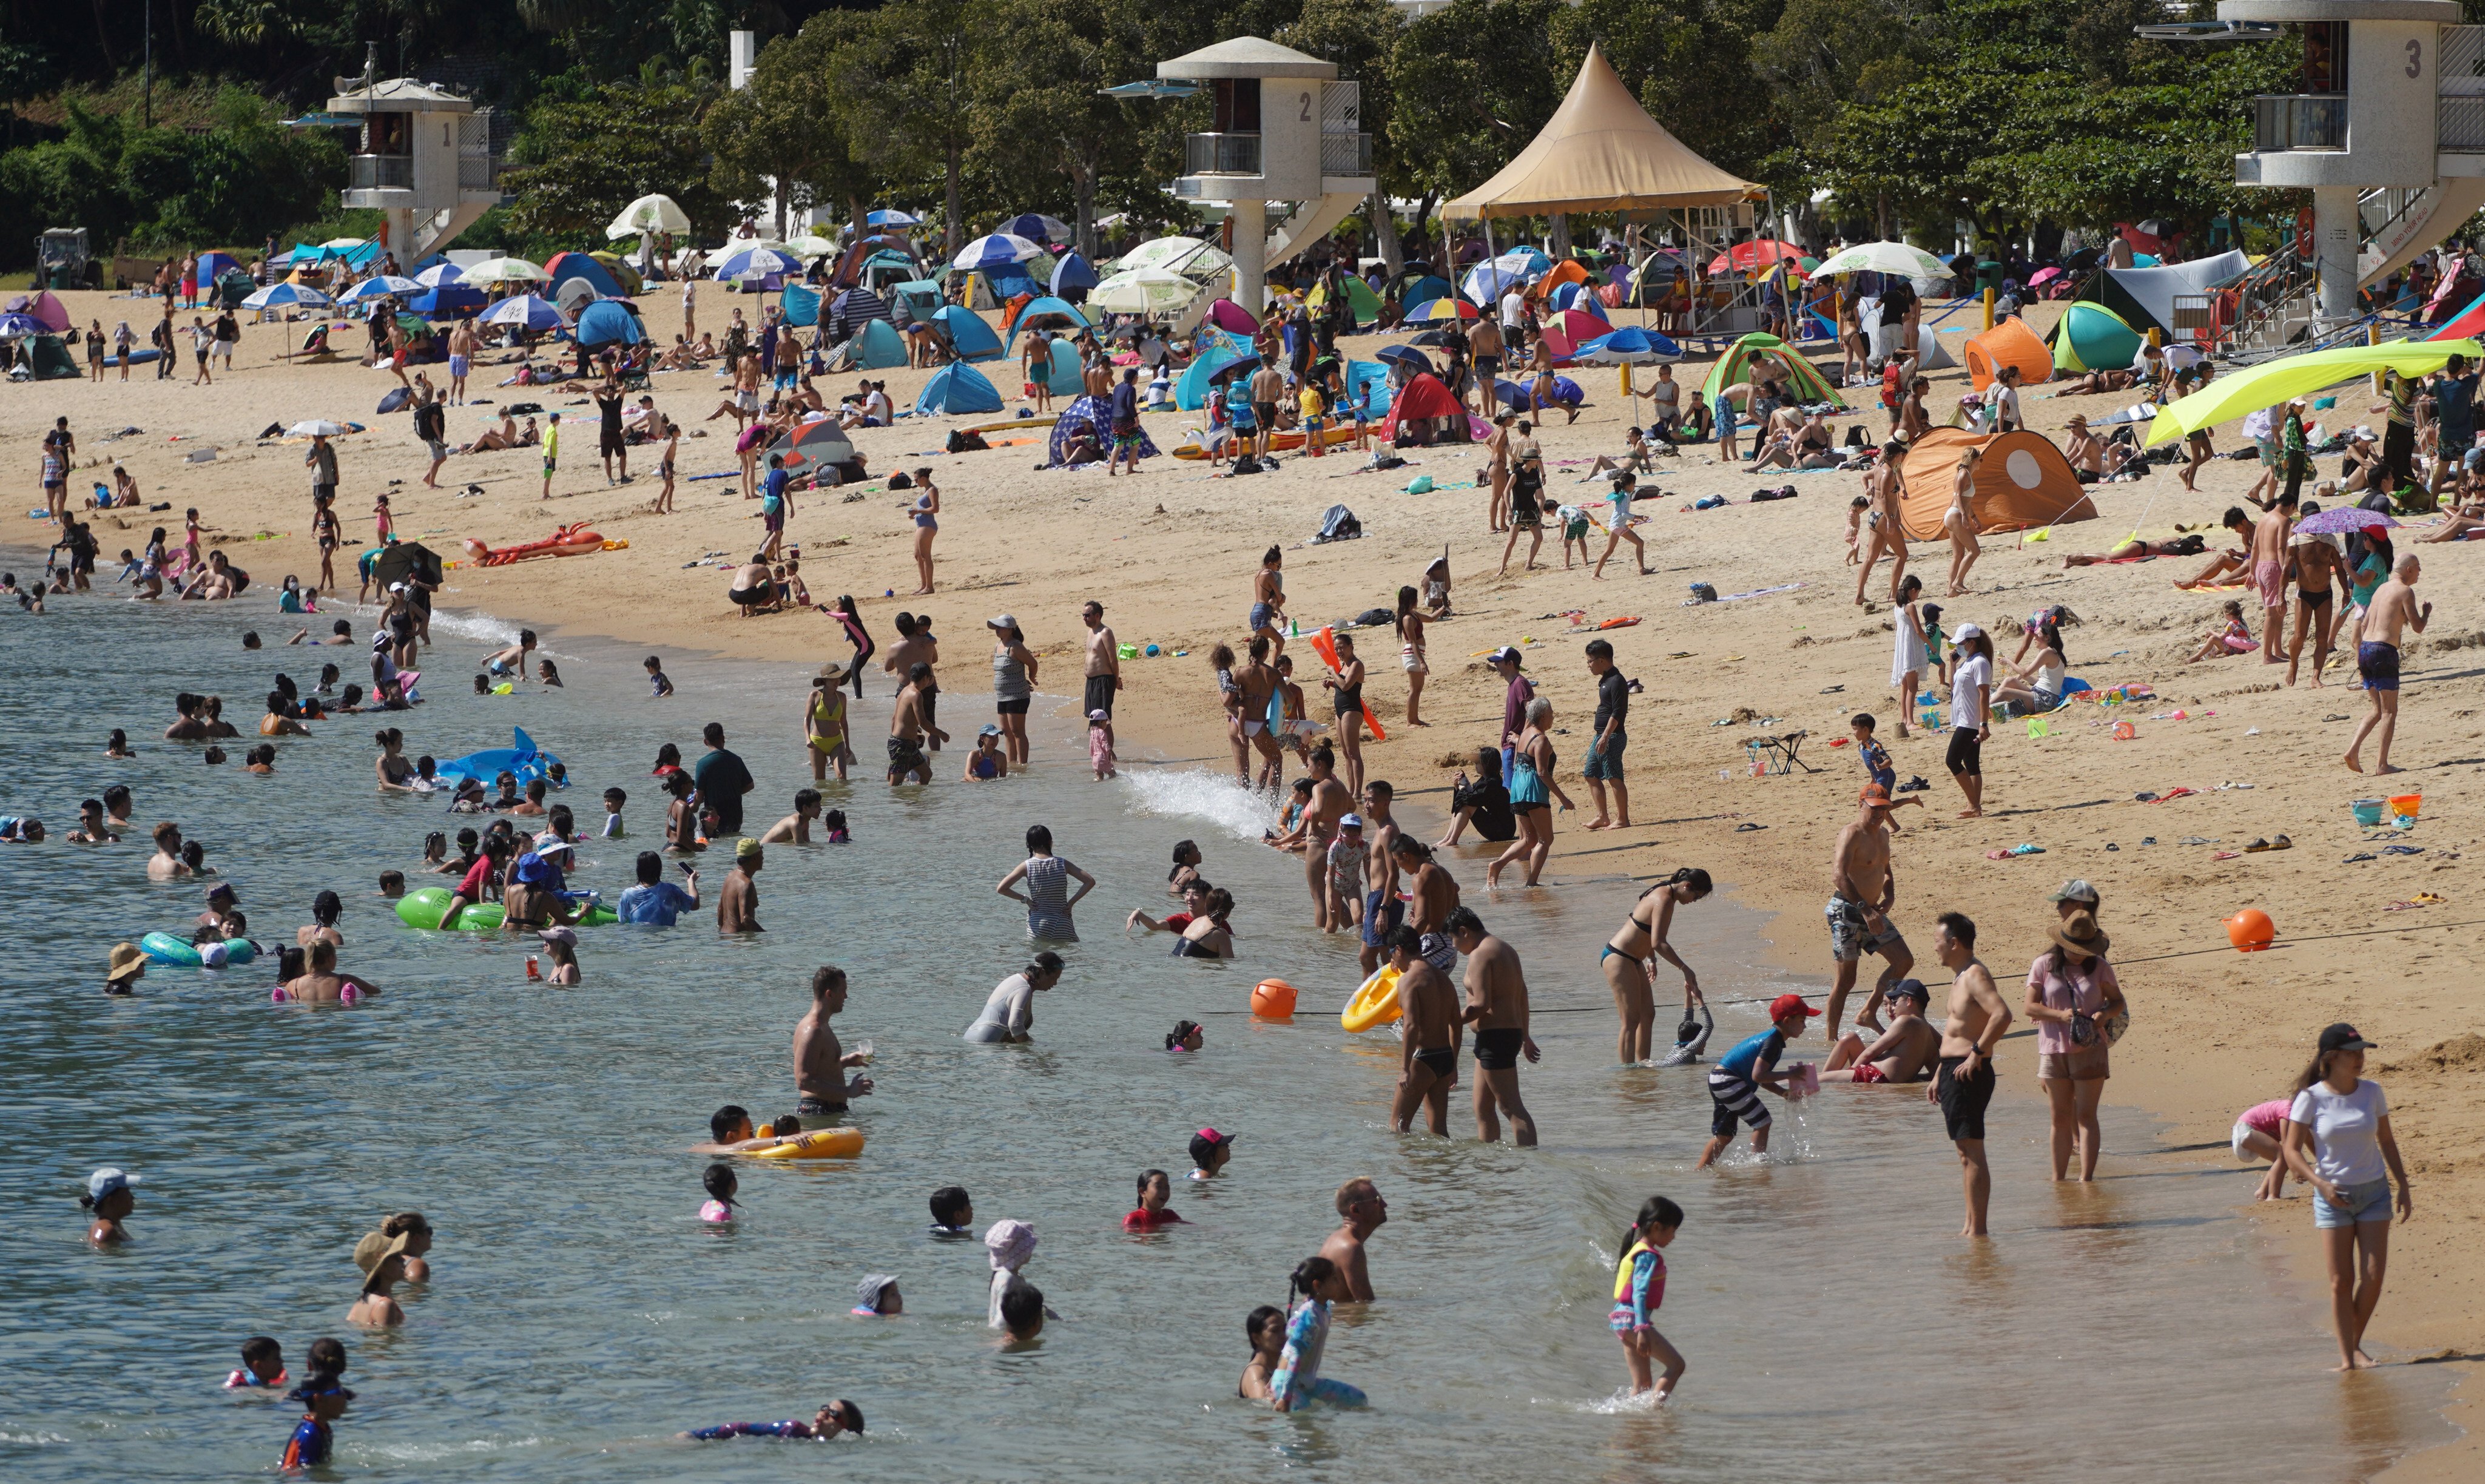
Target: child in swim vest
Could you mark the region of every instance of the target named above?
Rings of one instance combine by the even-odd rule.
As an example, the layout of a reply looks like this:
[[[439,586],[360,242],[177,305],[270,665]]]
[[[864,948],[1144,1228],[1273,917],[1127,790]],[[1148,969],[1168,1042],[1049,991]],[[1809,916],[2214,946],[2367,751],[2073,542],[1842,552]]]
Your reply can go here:
[[[738,1188],[738,1181],[732,1167],[720,1163],[709,1166],[703,1175],[703,1185],[711,1198],[700,1207],[699,1218],[703,1223],[730,1223],[736,1219],[733,1197]]]
[[[1658,1195],[1646,1201],[1626,1237],[1617,1268],[1610,1323],[1624,1349],[1630,1377],[1629,1396],[1651,1394],[1653,1404],[1663,1406],[1688,1365],[1679,1353],[1653,1326],[1652,1317],[1662,1302],[1667,1268],[1661,1250],[1675,1239],[1684,1215],[1674,1201]],[[1664,1365],[1662,1381],[1652,1378],[1653,1363]]]
[[[289,1398],[304,1403],[306,1410],[281,1456],[280,1467],[288,1471],[296,1471],[327,1463],[333,1449],[333,1422],[341,1416],[354,1393],[342,1388],[337,1373],[319,1371],[288,1394]]]
[[[284,1385],[288,1380],[280,1343],[272,1337],[260,1335],[244,1340],[240,1350],[243,1366],[231,1372],[223,1386],[228,1389],[270,1388]]]

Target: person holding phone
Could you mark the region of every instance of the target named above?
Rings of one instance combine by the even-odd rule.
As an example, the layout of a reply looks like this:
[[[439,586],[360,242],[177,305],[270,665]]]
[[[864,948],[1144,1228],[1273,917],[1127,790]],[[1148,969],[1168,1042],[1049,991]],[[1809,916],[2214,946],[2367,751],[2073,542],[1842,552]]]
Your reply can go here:
[[[668,927],[675,926],[680,912],[700,906],[696,867],[689,862],[678,863],[685,879],[680,887],[662,879],[664,857],[657,851],[642,851],[636,859],[637,883],[622,893],[614,910],[620,922]]]

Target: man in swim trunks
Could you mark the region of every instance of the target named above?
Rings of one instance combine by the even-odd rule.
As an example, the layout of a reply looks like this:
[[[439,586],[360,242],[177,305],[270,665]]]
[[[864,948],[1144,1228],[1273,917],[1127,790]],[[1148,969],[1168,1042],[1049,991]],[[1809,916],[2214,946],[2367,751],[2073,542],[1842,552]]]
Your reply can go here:
[[[1460,905],[1459,885],[1434,858],[1433,848],[1402,830],[1390,846],[1394,866],[1407,876],[1406,925],[1417,931],[1419,953],[1436,970],[1446,976],[1457,972],[1459,951],[1446,929],[1447,921]]]
[[[1304,876],[1315,904],[1315,926],[1324,932],[1334,932],[1355,920],[1345,904],[1361,902],[1362,858],[1357,854],[1351,883],[1341,883],[1329,857],[1347,847],[1338,838],[1352,820],[1352,849],[1358,853],[1364,849],[1360,819],[1350,811],[1353,801],[1334,776],[1334,754],[1325,744],[1308,754],[1311,794],[1302,813],[1305,838]]]
[[[1859,816],[1843,829],[1832,853],[1832,894],[1825,908],[1836,972],[1828,1005],[1827,1035],[1836,1042],[1846,998],[1854,986],[1861,955],[1868,951],[1881,956],[1885,964],[1857,1024],[1880,1031],[1878,1008],[1889,988],[1914,965],[1912,953],[1887,913],[1895,899],[1895,871],[1891,857],[1889,821],[1893,807],[1887,788],[1872,783],[1861,792]]]
[[[931,683],[930,666],[917,661],[912,668],[908,685],[897,694],[888,744],[888,780],[893,786],[911,779],[928,784],[933,780],[923,742],[931,728],[924,715],[924,696]]]
[[[1371,1179],[1357,1176],[1342,1184],[1335,1196],[1335,1207],[1344,1223],[1324,1241],[1318,1254],[1333,1263],[1346,1282],[1349,1301],[1370,1303],[1376,1296],[1369,1278],[1365,1243],[1387,1220],[1387,1204]]]
[[[2358,631],[2358,668],[2372,707],[2355,733],[2343,761],[2351,771],[2364,772],[2359,754],[2368,734],[2378,732],[2377,775],[2402,771],[2389,763],[2388,756],[2399,709],[2400,655],[2399,643],[2403,627],[2421,634],[2430,620],[2431,603],[2417,604],[2412,591],[2422,571],[2417,555],[2400,555],[2390,577],[2376,589]]]
[[[1361,927],[1362,948],[1358,959],[1366,976],[1377,970],[1387,951],[1387,934],[1404,921],[1405,904],[1398,895],[1398,866],[1394,846],[1401,831],[1390,813],[1394,790],[1387,782],[1375,781],[1366,786],[1361,804],[1367,843],[1366,888]]]
[[[1084,711],[1103,709],[1110,716],[1120,682],[1118,645],[1113,631],[1103,622],[1104,609],[1100,602],[1090,600],[1082,606],[1081,619],[1087,630],[1084,680]]]
[[[2288,547],[2296,568],[2298,613],[2296,626],[2287,647],[2287,685],[2295,685],[2308,630],[2314,642],[2314,661],[2310,688],[2322,688],[2322,673],[2327,664],[2338,619],[2335,589],[2351,588],[2339,536],[2324,533],[2297,533],[2289,536]],[[2317,511],[2309,503],[2298,508],[2308,515]]]
[[[734,866],[726,875],[719,897],[718,921],[721,934],[756,933],[764,930],[756,921],[755,912],[757,898],[753,877],[764,866],[764,848],[757,839],[746,837],[736,841]]]
[[[1424,1110],[1431,1133],[1447,1138],[1447,1097],[1455,1082],[1463,1020],[1450,982],[1419,953],[1417,933],[1402,924],[1384,934],[1390,966],[1399,971],[1398,997],[1403,1018],[1402,1075],[1392,1109],[1393,1127],[1402,1134],[1408,1131],[1419,1106]]]
[[[1536,1124],[1519,1094],[1516,1068],[1521,1054],[1532,1063],[1542,1057],[1529,1032],[1529,998],[1518,955],[1508,944],[1487,933],[1476,914],[1461,905],[1447,914],[1447,933],[1457,950],[1467,958],[1463,981],[1467,993],[1461,1022],[1473,1025],[1478,1080],[1473,1101],[1480,1138],[1487,1142],[1497,1142],[1501,1131],[1497,1114],[1509,1117],[1516,1145],[1534,1146],[1538,1140]]]
[[[1868,1046],[1861,1035],[1851,1031],[1837,1042],[1819,1076],[1822,1082],[1842,1081],[1862,1085],[1899,1085],[1928,1079],[1941,1037],[1924,1015],[1929,993],[1919,979],[1905,978],[1891,986],[1887,997],[1893,1017],[1889,1029]]]
[[[2264,611],[2263,639],[2264,664],[2280,663],[2286,603],[2286,561],[2288,537],[2299,501],[2292,491],[2281,491],[2273,507],[2253,523],[2251,539],[2252,580],[2261,598]]]
[[[867,1095],[874,1086],[871,1079],[859,1073],[848,1079],[845,1068],[864,1064],[862,1053],[845,1054],[830,1021],[846,1007],[849,982],[843,970],[833,966],[823,966],[815,971],[811,985],[814,1004],[797,1025],[793,1040],[793,1057],[800,1102],[797,1113],[806,1117],[845,1113],[853,1097]]]
[[[1987,1210],[1992,1182],[1985,1153],[1985,1112],[1996,1087],[1991,1055],[2013,1020],[2013,1012],[2000,995],[1990,973],[1975,954],[1976,925],[1962,914],[1951,911],[1937,917],[1936,947],[1939,961],[1953,972],[1940,1051],[1940,1068],[1926,1098],[1943,1109],[1947,1133],[1960,1155],[1966,1208],[1962,1236],[1987,1237]]]

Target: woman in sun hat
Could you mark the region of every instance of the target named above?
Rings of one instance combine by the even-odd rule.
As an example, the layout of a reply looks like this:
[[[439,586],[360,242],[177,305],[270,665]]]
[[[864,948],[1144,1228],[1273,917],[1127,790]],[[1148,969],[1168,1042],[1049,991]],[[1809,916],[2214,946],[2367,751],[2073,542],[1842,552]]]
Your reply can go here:
[[[843,664],[833,662],[823,665],[812,681],[812,692],[805,711],[805,723],[807,747],[815,782],[824,782],[832,765],[840,783],[847,781],[847,770],[855,756],[850,748],[846,699],[841,686],[850,670]]]
[[[145,973],[147,962],[144,952],[131,943],[122,942],[111,950],[104,989],[108,995],[128,995],[133,993],[135,983]]]
[[[2112,945],[2088,907],[2067,912],[2052,928],[2054,946],[2033,961],[2027,978],[2026,1009],[2038,1033],[2038,1085],[2052,1101],[2052,1178],[2063,1181],[2075,1144],[2080,1155],[2079,1180],[2093,1181],[2101,1143],[2097,1111],[2108,1071],[2112,1030],[2128,1014],[2125,1001],[2107,954]]]
[[[2412,1192],[2390,1124],[2387,1100],[2378,1085],[2362,1077],[2369,1043],[2350,1025],[2338,1022],[2321,1032],[2314,1058],[2298,1078],[2283,1132],[2282,1149],[2290,1170],[2316,1190],[2313,1210],[2328,1264],[2331,1303],[2343,1371],[2374,1366],[2360,1341],[2378,1305],[2387,1266],[2389,1230],[2393,1211],[2402,1223],[2412,1218]]]
[[[1013,615],[1004,612],[988,620],[987,627],[994,633],[996,645],[992,659],[996,703],[1003,750],[1011,766],[1025,767],[1030,756],[1025,722],[1040,663]]]

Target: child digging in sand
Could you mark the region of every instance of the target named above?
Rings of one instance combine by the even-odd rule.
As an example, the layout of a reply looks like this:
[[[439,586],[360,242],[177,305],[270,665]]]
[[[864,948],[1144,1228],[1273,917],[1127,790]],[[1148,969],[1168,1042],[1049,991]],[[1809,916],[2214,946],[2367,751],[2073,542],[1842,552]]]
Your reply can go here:
[[[2207,637],[2199,649],[2188,657],[2187,663],[2217,657],[2253,652],[2258,646],[2250,630],[2239,601],[2229,600],[2224,606],[2226,620],[2221,628]]]

